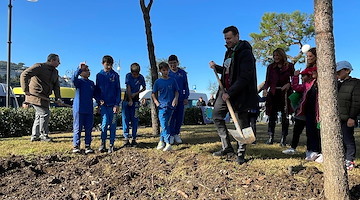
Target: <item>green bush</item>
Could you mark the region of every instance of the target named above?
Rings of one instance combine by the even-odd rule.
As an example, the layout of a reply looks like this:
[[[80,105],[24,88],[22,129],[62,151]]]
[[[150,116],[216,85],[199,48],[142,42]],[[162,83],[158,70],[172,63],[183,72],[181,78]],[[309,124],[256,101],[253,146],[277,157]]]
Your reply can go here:
[[[63,131],[68,132],[72,131],[73,125],[73,116],[72,109],[70,108],[64,108],[60,107],[62,108],[52,108],[50,109],[51,113],[49,124],[49,131],[52,132],[57,131],[61,132]]]
[[[31,129],[34,118],[34,113],[35,113],[34,109],[25,109],[21,108],[17,109],[11,108],[0,107],[0,137],[13,137],[25,135],[29,135],[31,133]]]
[[[185,111],[184,124],[186,125],[190,125],[203,124],[203,120],[202,113],[201,109],[198,107],[193,107],[191,108],[186,108]]]
[[[139,125],[144,126],[151,126],[152,123],[151,118],[151,109],[152,108],[148,107],[141,106],[139,109]]]
[[[15,137],[27,135],[31,135],[31,131],[34,119],[35,111],[33,108],[26,109],[22,108],[17,109],[0,107],[0,137]],[[49,132],[71,132],[73,127],[73,117],[71,108],[50,108],[51,113],[49,125]],[[197,107],[187,108],[185,111],[184,124],[188,125],[201,124],[203,123],[201,109]],[[150,107],[139,107],[139,125],[144,126],[151,126],[151,111]],[[94,114],[94,127],[100,128],[99,125],[101,122],[101,116],[98,114]],[[122,121],[121,112],[117,116],[117,125],[120,126]]]

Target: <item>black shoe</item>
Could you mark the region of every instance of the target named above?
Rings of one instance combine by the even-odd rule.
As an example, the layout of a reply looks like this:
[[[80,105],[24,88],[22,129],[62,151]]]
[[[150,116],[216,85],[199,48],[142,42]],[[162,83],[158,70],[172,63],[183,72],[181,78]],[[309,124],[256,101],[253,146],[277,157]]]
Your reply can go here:
[[[134,147],[135,147],[139,144],[136,142],[137,141],[133,139],[131,142],[131,146]]]
[[[115,151],[114,146],[115,145],[110,145],[108,151],[108,153],[113,153]]]
[[[103,153],[104,151],[105,153],[106,149],[105,143],[102,143],[99,148],[98,150]]]
[[[269,145],[273,144],[273,138],[271,136],[266,142],[266,144],[270,144]]]
[[[40,141],[40,138],[38,137],[31,137],[30,141],[32,142],[36,141]]]
[[[48,142],[53,142],[53,139],[49,137],[41,137],[41,139],[40,137],[41,141]]]
[[[283,136],[281,139],[280,144],[280,146],[285,147],[286,145],[286,137]]]
[[[228,154],[234,153],[234,150],[232,148],[228,148],[228,149],[218,151],[213,153],[213,156],[224,156]]]
[[[237,156],[236,162],[240,165],[241,165],[246,162],[245,157],[244,159],[244,155],[239,155],[241,156]]]
[[[126,140],[124,140],[124,142],[122,146],[121,145],[122,148],[127,147],[131,147],[131,144],[128,139]]]

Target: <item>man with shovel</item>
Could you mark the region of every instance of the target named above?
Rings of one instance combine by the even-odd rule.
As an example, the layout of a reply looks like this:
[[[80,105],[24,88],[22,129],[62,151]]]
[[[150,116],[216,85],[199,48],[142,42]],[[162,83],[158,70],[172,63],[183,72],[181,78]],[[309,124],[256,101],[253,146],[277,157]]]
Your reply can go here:
[[[235,153],[230,141],[229,131],[234,136],[237,141],[238,148],[237,151],[237,160],[238,164],[243,164],[245,161],[245,143],[252,143],[248,141],[243,130],[251,126],[248,119],[249,110],[258,107],[257,85],[256,72],[256,61],[253,54],[251,45],[246,41],[239,39],[239,30],[234,26],[229,26],[223,30],[227,51],[226,50],[224,61],[222,66],[218,65],[213,61],[209,62],[210,67],[216,71],[216,77],[218,72],[222,75],[219,81],[220,86],[216,96],[213,113],[213,119],[222,143],[222,150],[213,153],[214,156],[224,156],[230,153]],[[233,118],[236,128],[236,132],[227,129],[224,118],[228,112],[234,116]],[[236,136],[236,135],[240,135],[240,139]],[[252,138],[254,139],[252,132]]]

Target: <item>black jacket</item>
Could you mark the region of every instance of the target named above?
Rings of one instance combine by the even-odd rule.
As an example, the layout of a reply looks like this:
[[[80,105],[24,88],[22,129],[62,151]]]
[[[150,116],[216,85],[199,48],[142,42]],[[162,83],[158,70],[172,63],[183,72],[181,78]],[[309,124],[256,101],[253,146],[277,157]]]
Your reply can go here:
[[[342,82],[338,82],[338,101],[340,120],[345,121],[346,121],[350,118],[354,119],[356,121],[357,117],[360,113],[360,80],[355,78],[349,78],[351,79],[347,79]]]
[[[227,91],[230,97],[230,103],[234,106],[234,110],[241,111],[239,112],[247,111],[258,107],[257,83],[256,72],[256,61],[252,52],[252,48],[250,44],[246,41],[240,40],[238,44],[232,49],[229,49],[226,51],[224,61],[228,58],[232,57],[229,71],[230,75],[230,87]],[[221,80],[224,86],[226,85],[224,80],[225,74],[225,67],[216,65],[216,71],[222,74]]]

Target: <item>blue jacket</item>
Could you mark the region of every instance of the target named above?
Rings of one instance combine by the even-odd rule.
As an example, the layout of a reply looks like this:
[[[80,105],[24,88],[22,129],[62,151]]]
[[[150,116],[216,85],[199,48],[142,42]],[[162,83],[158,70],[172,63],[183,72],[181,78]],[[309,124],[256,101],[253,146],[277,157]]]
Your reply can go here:
[[[110,71],[106,72],[102,70],[97,74],[96,78],[96,82],[95,97],[98,104],[100,105],[100,100],[104,100],[104,106],[118,106],[120,105],[121,97],[121,92],[119,76],[112,68]]]
[[[73,103],[73,112],[75,113],[77,112],[83,114],[93,114],[93,101],[95,86],[94,82],[88,79],[80,78],[79,77],[82,71],[81,69],[77,69],[73,75],[72,80],[76,88],[76,92],[75,97]]]
[[[174,78],[176,81],[179,88],[179,101],[181,101],[185,99],[188,99],[189,95],[189,90],[187,77],[187,73],[182,69],[178,68],[178,71],[176,72],[172,72],[174,71],[169,70],[169,77]]]

